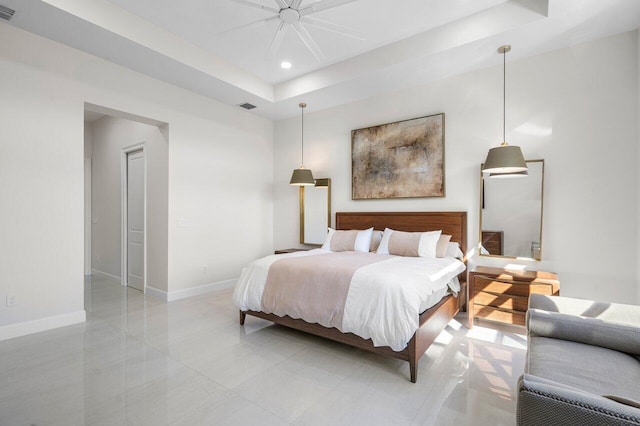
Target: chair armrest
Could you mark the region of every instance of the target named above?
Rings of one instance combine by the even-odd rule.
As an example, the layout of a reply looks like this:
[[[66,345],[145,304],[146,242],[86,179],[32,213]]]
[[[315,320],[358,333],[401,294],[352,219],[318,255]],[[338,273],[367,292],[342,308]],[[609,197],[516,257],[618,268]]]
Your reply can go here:
[[[530,335],[560,339],[598,346],[634,355],[640,356],[640,328],[598,319],[545,311],[537,309],[528,309],[527,314],[527,327]]]
[[[528,374],[523,374],[518,381],[517,424],[521,426],[540,425],[564,425],[597,426],[606,424],[619,425],[640,425],[640,409],[617,402],[604,397],[575,389],[552,381],[539,378]]]

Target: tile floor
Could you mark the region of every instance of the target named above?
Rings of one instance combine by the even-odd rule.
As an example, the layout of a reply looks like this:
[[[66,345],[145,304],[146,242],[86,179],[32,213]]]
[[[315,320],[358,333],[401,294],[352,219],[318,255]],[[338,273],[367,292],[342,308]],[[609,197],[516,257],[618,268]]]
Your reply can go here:
[[[85,293],[87,323],[0,342],[0,425],[122,425],[126,424],[171,425],[485,425],[515,425],[515,384],[524,366],[526,342],[523,329],[480,325],[470,331],[464,327],[464,314],[451,322],[421,360],[416,384],[409,383],[408,363],[375,355],[249,317],[244,327],[239,326],[237,309],[232,305],[230,289],[167,304],[104,279],[94,277],[87,279]]]

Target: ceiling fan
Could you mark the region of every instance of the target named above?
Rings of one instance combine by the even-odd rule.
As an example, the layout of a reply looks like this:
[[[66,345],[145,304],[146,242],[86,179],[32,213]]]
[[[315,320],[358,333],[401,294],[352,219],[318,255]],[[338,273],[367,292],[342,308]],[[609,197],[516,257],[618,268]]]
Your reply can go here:
[[[280,22],[269,47],[266,58],[271,59],[278,49],[287,30],[291,28],[297,35],[318,61],[322,61],[325,57],[322,51],[307,30],[307,25],[360,40],[365,39],[363,34],[347,27],[310,16],[315,13],[340,6],[358,0],[320,0],[310,4],[302,6],[303,0],[275,0],[277,7],[270,7],[247,0],[230,0],[237,3],[276,14],[270,17],[239,26],[218,34],[222,36],[236,31],[254,28],[273,22]]]

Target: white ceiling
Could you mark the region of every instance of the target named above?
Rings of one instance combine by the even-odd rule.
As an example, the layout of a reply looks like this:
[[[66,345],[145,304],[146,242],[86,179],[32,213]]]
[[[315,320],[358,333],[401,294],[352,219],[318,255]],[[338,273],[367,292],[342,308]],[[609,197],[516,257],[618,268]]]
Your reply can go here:
[[[325,57],[322,61],[317,60],[292,29],[288,29],[278,50],[271,61],[266,58],[269,47],[279,24],[276,20],[258,27],[222,34],[228,30],[273,16],[270,12],[249,7],[230,0],[217,0],[206,2],[199,0],[182,0],[177,11],[175,0],[108,0],[113,3],[183,38],[193,44],[221,57],[272,84],[284,81],[344,60],[371,50],[465,17],[507,1],[503,0],[404,0],[400,2],[385,0],[358,0],[316,13],[313,17],[354,30],[362,34],[362,40],[310,26],[306,27]],[[277,0],[250,0],[256,3],[278,9]],[[294,64],[290,70],[282,70],[280,63],[286,60]],[[300,8],[318,2],[303,0]]]
[[[279,25],[279,20],[241,30],[222,33],[236,27],[275,16],[274,12],[240,4],[248,1],[278,10],[277,1],[289,4],[291,0],[183,0],[179,2],[164,0],[0,0],[4,4],[17,10],[11,24],[138,71],[231,105],[248,102],[258,106],[252,113],[275,119],[298,115],[298,102],[306,101],[310,112],[428,82],[499,63],[503,60],[496,50],[502,44],[512,44],[508,61],[635,29],[640,27],[640,0],[430,0],[355,0],[312,14],[313,18],[338,25],[335,32],[304,24],[323,56],[318,61],[290,26],[285,32],[279,47],[268,60],[267,52]],[[345,3],[340,0],[302,0],[299,9],[313,5]],[[289,71],[279,67],[284,59],[294,64]],[[357,32],[361,40],[342,34]]]

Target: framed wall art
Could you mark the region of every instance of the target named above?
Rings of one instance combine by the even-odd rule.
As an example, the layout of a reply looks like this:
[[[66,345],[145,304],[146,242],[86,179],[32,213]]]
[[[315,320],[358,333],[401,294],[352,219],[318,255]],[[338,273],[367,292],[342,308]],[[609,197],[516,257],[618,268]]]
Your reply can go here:
[[[445,197],[444,113],[365,128],[352,131],[352,200],[371,199]]]

